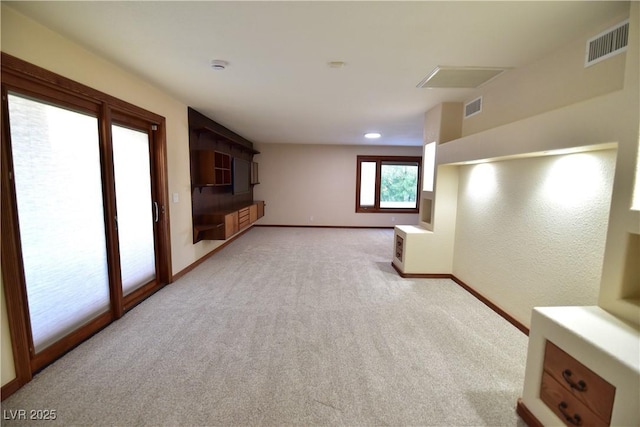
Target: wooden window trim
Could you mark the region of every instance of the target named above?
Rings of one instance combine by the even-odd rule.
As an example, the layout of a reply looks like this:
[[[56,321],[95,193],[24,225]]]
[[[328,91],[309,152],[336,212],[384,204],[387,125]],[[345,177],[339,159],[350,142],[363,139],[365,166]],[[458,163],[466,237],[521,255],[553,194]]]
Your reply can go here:
[[[418,156],[385,156],[363,155],[357,155],[356,182],[356,190],[355,213],[419,213],[419,206],[421,190],[422,164],[422,157]],[[408,209],[396,208],[380,208],[380,195],[381,185],[380,181],[382,162],[414,163],[418,163],[418,171],[417,194],[416,207]],[[361,164],[364,162],[376,162],[375,202],[373,207],[362,207],[360,201],[361,177]]]

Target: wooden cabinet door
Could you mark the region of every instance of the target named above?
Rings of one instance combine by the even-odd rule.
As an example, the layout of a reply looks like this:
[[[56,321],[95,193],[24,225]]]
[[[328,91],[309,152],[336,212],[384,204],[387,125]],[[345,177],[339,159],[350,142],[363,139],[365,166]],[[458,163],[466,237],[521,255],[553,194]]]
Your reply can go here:
[[[257,208],[257,217],[258,219],[264,216],[265,205],[264,201],[258,201],[256,202]]]
[[[224,223],[225,225],[225,229],[224,240],[230,237],[234,234],[238,232],[238,212],[236,211],[225,215],[225,219]]]

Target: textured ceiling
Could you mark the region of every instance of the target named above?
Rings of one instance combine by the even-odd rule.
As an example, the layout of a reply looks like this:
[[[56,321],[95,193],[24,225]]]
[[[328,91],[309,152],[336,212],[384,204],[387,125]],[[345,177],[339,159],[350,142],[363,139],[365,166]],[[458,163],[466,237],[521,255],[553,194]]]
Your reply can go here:
[[[549,54],[567,41],[587,33],[599,23],[624,14],[628,3],[567,1],[460,2],[456,1],[371,2],[361,1],[274,2],[150,1],[118,2],[28,2],[2,2],[161,88],[183,102],[254,142],[273,143],[373,144],[362,136],[367,131],[380,131],[384,137],[373,143],[388,145],[421,145],[424,113],[442,101],[469,101],[470,89],[428,89],[415,87],[437,66],[521,67]],[[209,65],[214,58],[229,61],[226,71],[213,71]],[[329,61],[344,61],[346,66],[334,68],[328,66]]]

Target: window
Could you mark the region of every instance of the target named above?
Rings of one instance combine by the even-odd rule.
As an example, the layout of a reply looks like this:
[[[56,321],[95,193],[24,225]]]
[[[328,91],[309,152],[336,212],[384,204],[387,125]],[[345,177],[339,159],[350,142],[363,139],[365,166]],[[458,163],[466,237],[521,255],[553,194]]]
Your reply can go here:
[[[424,146],[424,152],[423,156],[424,168],[423,182],[422,191],[434,191],[435,164],[435,158],[436,142],[432,142]]]
[[[356,207],[356,212],[383,213],[418,213],[418,206],[421,171],[421,157],[379,156],[357,156]]]

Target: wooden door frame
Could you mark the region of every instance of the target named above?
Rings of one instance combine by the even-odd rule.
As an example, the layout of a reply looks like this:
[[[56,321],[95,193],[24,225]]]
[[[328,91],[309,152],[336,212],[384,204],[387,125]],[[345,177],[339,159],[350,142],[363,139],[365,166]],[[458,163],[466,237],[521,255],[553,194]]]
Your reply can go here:
[[[158,213],[159,217],[158,222],[154,224],[154,239],[159,243],[167,238],[163,224],[168,221],[168,198],[166,192],[166,187],[161,184],[166,181],[166,164],[162,165],[162,160],[166,159],[165,126],[164,118],[160,121],[147,118],[135,117],[127,112],[115,109],[109,109],[111,118],[108,127],[115,124],[146,132],[150,143],[150,155],[151,177],[152,199],[158,203],[159,207]],[[123,312],[129,310],[161,287],[170,282],[172,275],[170,264],[165,261],[161,253],[156,250],[156,269],[158,278],[157,283],[152,283],[142,286],[124,297],[121,285],[115,291],[120,294],[116,298],[120,303]],[[109,169],[113,170],[113,159],[110,159]],[[115,262],[120,263],[119,258]],[[115,181],[113,188],[115,192]]]
[[[151,112],[51,72],[2,52],[0,58],[2,77],[2,141],[1,199],[2,207],[1,264],[3,287],[9,323],[16,377],[2,388],[2,400],[31,380],[34,373],[52,361],[45,358],[32,358],[30,349],[31,343],[29,319],[16,205],[15,190],[12,180],[10,138],[7,94],[10,89],[63,105],[90,110],[97,114],[100,125],[99,131],[105,216],[105,226],[108,244],[107,256],[109,261],[111,310],[90,323],[92,330],[82,327],[63,338],[56,346],[55,352],[61,355],[116,319],[152,292],[172,281],[166,138],[166,122],[164,117]],[[122,297],[121,285],[119,296],[115,285],[114,260],[119,261],[119,253],[112,243],[118,239],[113,221],[115,210],[115,197],[112,159],[110,159],[111,113],[122,114],[152,123],[157,129],[154,135],[155,148],[151,160],[155,173],[152,178],[157,189],[157,202],[163,207],[158,229],[158,286],[125,304]]]

